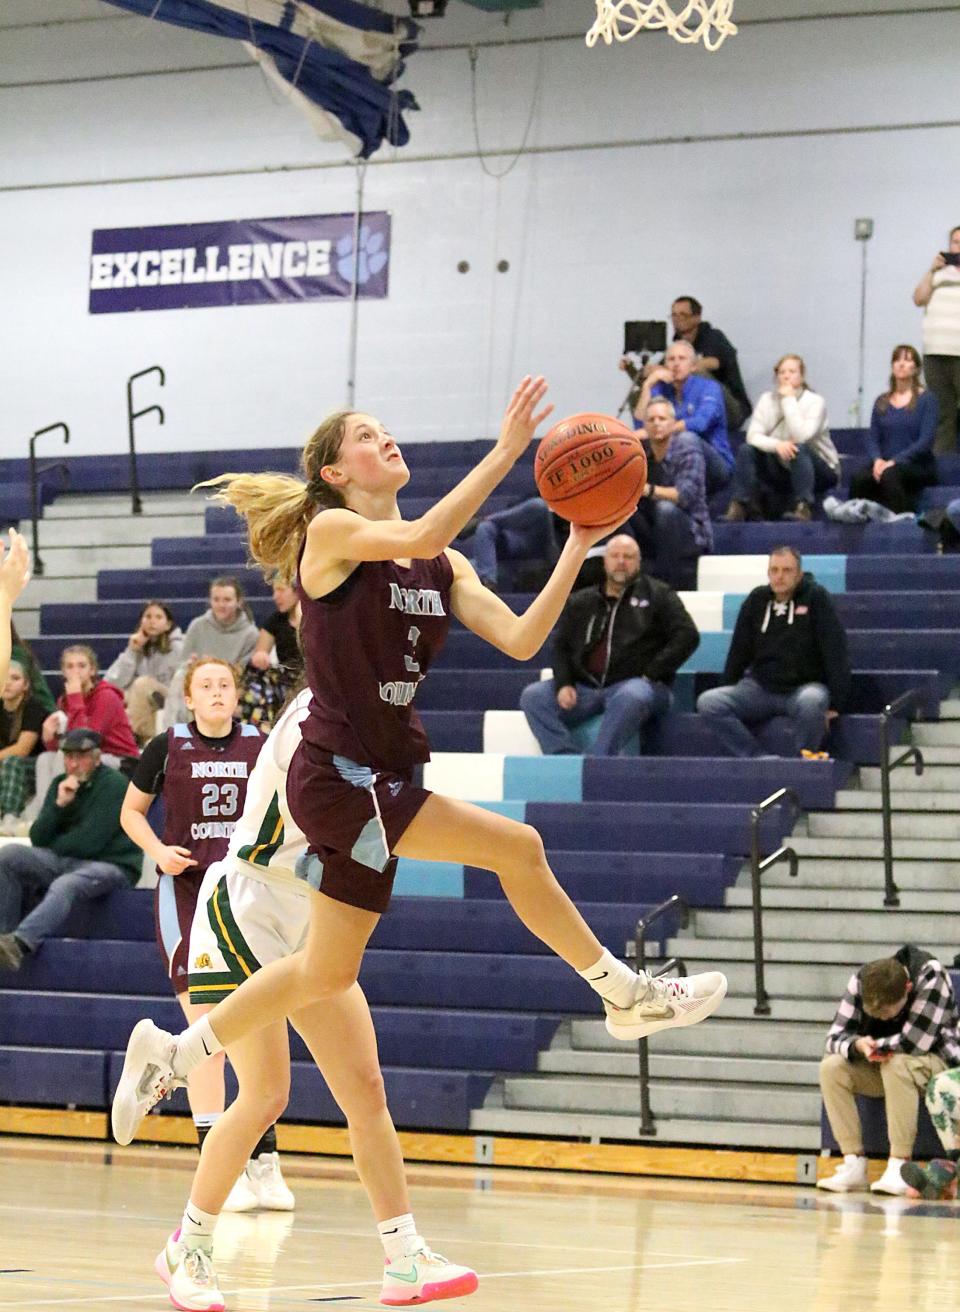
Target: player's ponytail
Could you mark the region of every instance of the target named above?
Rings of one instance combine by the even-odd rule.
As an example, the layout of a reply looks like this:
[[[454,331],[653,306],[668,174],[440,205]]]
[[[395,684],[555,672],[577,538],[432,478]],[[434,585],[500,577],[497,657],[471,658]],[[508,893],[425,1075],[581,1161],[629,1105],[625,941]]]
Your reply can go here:
[[[307,481],[280,473],[246,474],[228,473],[195,485],[199,488],[216,487],[212,500],[230,506],[247,521],[250,556],[269,578],[290,582],[295,579],[301,547],[309,525],[317,510],[344,505],[338,490],[321,478],[321,469],[337,459],[344,434],[346,420],[352,412],[337,412],[325,419],[308,441],[302,456],[302,468]]]

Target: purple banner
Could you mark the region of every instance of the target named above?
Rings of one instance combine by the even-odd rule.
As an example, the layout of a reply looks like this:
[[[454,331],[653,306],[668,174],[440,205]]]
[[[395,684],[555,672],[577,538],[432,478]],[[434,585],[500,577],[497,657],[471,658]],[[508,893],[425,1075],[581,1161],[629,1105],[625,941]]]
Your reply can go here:
[[[388,292],[390,214],[381,211],[362,215],[358,251],[355,247],[355,214],[343,214],[243,220],[198,224],[100,230],[93,231],[89,287],[89,310],[91,314],[351,298],[355,267],[359,297],[384,299]]]

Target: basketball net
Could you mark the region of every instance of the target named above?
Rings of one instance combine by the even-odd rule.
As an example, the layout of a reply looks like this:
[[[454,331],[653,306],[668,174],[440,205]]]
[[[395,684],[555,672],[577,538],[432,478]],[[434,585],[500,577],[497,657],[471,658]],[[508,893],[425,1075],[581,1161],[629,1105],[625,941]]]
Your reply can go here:
[[[738,29],[731,19],[734,0],[614,0],[613,0],[596,0],[597,17],[586,37],[586,44],[592,48],[600,37],[608,45],[615,41],[626,42],[643,29],[664,29],[677,41],[683,43],[702,42],[708,51],[716,51],[726,38],[736,34]]]

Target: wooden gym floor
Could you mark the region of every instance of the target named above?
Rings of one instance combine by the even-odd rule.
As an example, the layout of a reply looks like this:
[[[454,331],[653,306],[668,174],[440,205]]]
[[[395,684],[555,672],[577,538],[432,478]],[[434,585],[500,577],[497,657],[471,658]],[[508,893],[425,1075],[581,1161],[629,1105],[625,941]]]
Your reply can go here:
[[[923,1312],[953,1304],[960,1247],[960,1206],[854,1196],[838,1200],[804,1188],[413,1165],[410,1174],[419,1228],[439,1251],[480,1271],[479,1293],[443,1306],[475,1312],[706,1312]],[[151,1263],[182,1210],[194,1157],[186,1150],[135,1147],[128,1149],[7,1137],[0,1140],[0,1309],[161,1309],[169,1305]],[[223,1216],[217,1231],[216,1252],[228,1309],[232,1312],[309,1312],[339,1306],[364,1312],[377,1307],[379,1251],[364,1196],[346,1161],[287,1157],[287,1177],[298,1197],[297,1213]]]

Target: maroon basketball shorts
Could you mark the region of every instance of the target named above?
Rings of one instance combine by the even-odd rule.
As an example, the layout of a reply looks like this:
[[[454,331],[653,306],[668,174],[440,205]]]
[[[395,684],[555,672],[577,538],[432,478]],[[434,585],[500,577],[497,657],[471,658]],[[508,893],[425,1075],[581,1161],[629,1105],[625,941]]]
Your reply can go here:
[[[199,893],[205,872],[189,870],[178,876],[159,873],[154,902],[156,939],[176,995],[188,991],[188,975],[190,934]]]
[[[431,793],[411,782],[412,773],[378,771],[340,756],[333,756],[303,741],[294,754],[287,777],[287,801],[294,819],[308,840],[308,854],[298,862],[297,874],[314,888],[347,905],[377,913],[385,911],[389,903],[398,862],[391,852]]]

